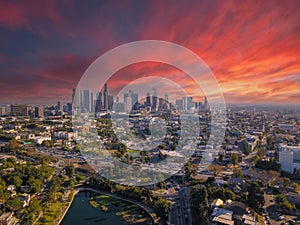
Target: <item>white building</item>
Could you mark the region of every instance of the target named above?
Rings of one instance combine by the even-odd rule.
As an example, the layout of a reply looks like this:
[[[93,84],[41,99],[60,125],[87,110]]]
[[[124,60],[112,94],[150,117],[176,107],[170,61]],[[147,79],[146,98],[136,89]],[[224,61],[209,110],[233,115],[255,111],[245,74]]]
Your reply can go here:
[[[294,172],[300,171],[300,146],[295,146],[279,145],[279,161],[281,165],[281,170],[285,172],[292,173],[296,173]]]

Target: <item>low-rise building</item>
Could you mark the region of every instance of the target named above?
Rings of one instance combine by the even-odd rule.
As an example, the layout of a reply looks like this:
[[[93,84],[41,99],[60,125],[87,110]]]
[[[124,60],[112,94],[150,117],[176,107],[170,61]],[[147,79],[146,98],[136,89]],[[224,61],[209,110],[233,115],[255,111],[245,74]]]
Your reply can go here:
[[[249,216],[251,215],[244,214],[242,218],[242,225],[259,225],[259,223],[255,220],[254,216]]]
[[[300,146],[294,146],[282,145],[283,144],[279,145],[279,161],[281,165],[281,170],[285,172],[292,173],[300,173]]]
[[[232,211],[221,208],[215,207],[212,214],[212,225],[234,225],[234,221],[232,219],[233,213]]]

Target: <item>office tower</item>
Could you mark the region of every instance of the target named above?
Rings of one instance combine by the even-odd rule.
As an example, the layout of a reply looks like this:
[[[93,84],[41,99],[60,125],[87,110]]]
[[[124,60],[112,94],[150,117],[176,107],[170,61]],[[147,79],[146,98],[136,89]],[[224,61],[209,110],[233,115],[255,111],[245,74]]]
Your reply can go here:
[[[76,88],[73,88],[72,93],[72,97],[71,101],[72,99],[72,104],[74,104],[74,102],[76,94]]]
[[[10,111],[11,109],[10,105],[4,105],[0,107],[0,116],[6,116],[10,115]]]
[[[158,107],[159,109],[163,108],[164,103],[164,99],[162,98],[158,98]]]
[[[125,108],[127,112],[130,112],[132,108],[132,98],[131,97],[127,97],[126,100],[125,104]]]
[[[94,103],[94,94],[92,91],[90,94],[90,105],[89,112],[91,112],[95,110],[95,109],[94,106],[95,108]]]
[[[129,93],[124,93],[123,97],[124,101],[124,103],[126,103],[128,96],[129,98]]]
[[[72,94],[72,102],[73,106],[71,106],[75,109],[81,108],[80,107],[81,101],[80,97],[81,95],[80,90],[78,90],[75,88],[74,87]]]
[[[113,106],[113,96],[112,95],[108,95],[107,100],[107,108],[108,110],[112,110]]]
[[[193,98],[191,97],[187,97],[187,110],[191,110],[193,108],[191,107],[195,107],[194,106]]]
[[[29,114],[29,107],[27,105],[19,104],[11,104],[11,115],[14,116],[28,116]]]
[[[69,113],[70,115],[72,112],[72,104],[71,103],[67,103],[66,106],[67,107],[63,110]]]
[[[181,99],[177,99],[175,102],[175,104],[178,111],[179,109],[179,111],[183,110],[183,100]]]
[[[209,109],[209,105],[206,95],[205,97],[204,106],[205,110],[208,110]]]
[[[138,99],[138,93],[133,92],[135,91],[129,90],[129,92],[128,93],[124,93],[124,103],[126,103],[128,98],[131,98],[131,102],[132,106],[133,109],[137,109]]]
[[[182,99],[183,105],[183,110],[186,111],[188,107],[187,106],[187,97],[183,97]]]
[[[98,92],[97,95],[95,106],[95,112],[98,112],[102,110],[103,108],[102,96],[102,92]]]
[[[35,107],[35,117],[42,118],[40,117],[44,117],[44,108],[39,106],[37,107]]]
[[[57,104],[57,110],[59,111],[63,111],[63,103],[60,101],[58,101]]]
[[[146,99],[145,106],[151,106],[151,98],[150,93],[147,93]]]
[[[198,109],[201,109],[202,107],[202,102],[198,102]]]
[[[84,111],[87,112],[89,110],[90,102],[90,97],[89,90],[83,90],[83,101],[82,106]]]
[[[138,104],[138,93],[136,93],[132,92],[131,95],[133,105]]]
[[[104,97],[103,101],[104,105],[104,109],[108,109],[108,86],[106,82],[104,85],[104,91],[103,96],[104,94],[103,98]]]
[[[153,93],[152,98],[152,107],[151,105],[152,109],[152,110],[156,111],[157,109],[157,91],[154,87],[152,90]]]

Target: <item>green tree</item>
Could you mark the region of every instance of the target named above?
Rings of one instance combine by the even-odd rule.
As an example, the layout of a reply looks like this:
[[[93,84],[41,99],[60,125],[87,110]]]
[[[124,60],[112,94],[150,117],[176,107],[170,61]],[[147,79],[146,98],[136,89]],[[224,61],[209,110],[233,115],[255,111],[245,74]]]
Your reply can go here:
[[[32,225],[35,220],[36,220],[37,216],[41,213],[43,209],[41,205],[41,202],[35,198],[34,198],[32,199],[31,200],[29,206],[25,208],[24,215],[24,217],[22,221],[22,225]]]
[[[287,200],[285,195],[281,194],[280,194],[276,196],[275,199],[278,204],[282,209],[283,210],[288,213],[289,213],[295,210],[296,209],[295,205],[292,204]]]
[[[234,153],[232,153],[231,158],[231,162],[233,165],[237,165],[238,164],[238,160],[239,160],[238,154]]]
[[[8,183],[14,185],[18,186],[16,187],[21,187],[23,182],[21,178],[17,175],[16,174],[12,174],[8,179]]]
[[[261,188],[257,182],[251,182],[249,186],[248,184],[248,196],[250,196],[247,201],[248,205],[258,212],[262,212],[263,207],[265,202],[264,197],[264,192],[262,188]]]
[[[190,162],[187,162],[184,167],[184,169],[187,181],[190,181],[191,180],[193,175],[195,175],[196,170],[196,166],[195,168]]]
[[[30,179],[29,182],[30,187],[30,191],[32,194],[40,192],[42,188],[42,181],[41,181],[38,179]]]
[[[200,225],[204,225],[208,223],[209,204],[208,201],[208,191],[206,187],[206,186],[203,185],[199,187],[192,187],[191,192],[191,202],[192,220],[194,221],[198,221]]]
[[[242,169],[238,168],[235,168],[233,171],[233,176],[237,178],[242,178],[244,175]]]
[[[70,165],[65,167],[66,175],[70,177],[73,177],[75,173],[75,170],[74,165]]]
[[[268,136],[266,140],[267,140],[267,150],[273,150],[274,148],[274,142],[275,142],[273,137],[272,136]]]
[[[23,206],[23,202],[16,197],[15,198],[9,199],[6,203],[6,208],[7,208],[12,211],[16,211],[22,208]]]
[[[161,198],[155,202],[154,205],[154,209],[157,213],[157,216],[160,217],[163,224],[167,224],[169,212],[171,208],[171,203],[167,200]]]
[[[290,185],[294,188],[294,192],[298,193],[299,191],[299,184],[295,182]]]
[[[78,145],[76,144],[74,148],[73,149],[76,153],[80,153],[80,150]]]
[[[286,177],[284,178],[283,179],[283,183],[284,187],[288,187],[290,183],[290,179]]]

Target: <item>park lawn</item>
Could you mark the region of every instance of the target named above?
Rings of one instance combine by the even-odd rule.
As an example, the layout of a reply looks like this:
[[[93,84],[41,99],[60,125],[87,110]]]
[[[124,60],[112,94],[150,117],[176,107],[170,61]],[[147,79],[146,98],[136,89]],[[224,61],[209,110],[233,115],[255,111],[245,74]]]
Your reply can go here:
[[[127,149],[127,152],[130,153],[138,154],[142,151],[139,150]]]
[[[37,223],[37,225],[48,225],[52,224],[54,220],[58,218],[58,217],[61,213],[62,207],[63,209],[66,205],[66,203],[57,202],[55,203],[51,203],[51,204],[47,210],[44,214],[39,220]]]
[[[119,200],[106,195],[100,195],[96,197],[99,199],[100,199],[100,204],[104,205],[108,205],[118,202]]]

